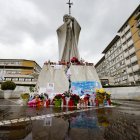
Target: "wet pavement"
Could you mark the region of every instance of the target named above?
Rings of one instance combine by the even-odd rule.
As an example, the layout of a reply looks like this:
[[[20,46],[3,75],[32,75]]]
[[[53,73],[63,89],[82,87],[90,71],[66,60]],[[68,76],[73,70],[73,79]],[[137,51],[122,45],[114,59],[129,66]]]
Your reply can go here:
[[[26,106],[20,106],[18,100],[2,100],[1,98],[0,103],[0,140],[140,140],[140,102],[130,101],[115,101],[120,103],[120,106],[112,107],[102,107],[96,108],[97,107],[81,109],[80,110],[76,108],[59,108],[51,107],[47,108],[43,107],[37,108],[30,108]]]

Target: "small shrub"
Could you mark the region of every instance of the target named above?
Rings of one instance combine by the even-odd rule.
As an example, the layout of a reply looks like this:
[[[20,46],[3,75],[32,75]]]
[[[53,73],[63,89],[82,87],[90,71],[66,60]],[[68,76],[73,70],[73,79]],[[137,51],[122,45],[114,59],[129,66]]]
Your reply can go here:
[[[29,88],[30,92],[34,92],[34,90],[35,92],[34,87],[30,86]]]
[[[1,89],[4,90],[14,90],[16,88],[16,84],[12,81],[6,81],[1,84]]]

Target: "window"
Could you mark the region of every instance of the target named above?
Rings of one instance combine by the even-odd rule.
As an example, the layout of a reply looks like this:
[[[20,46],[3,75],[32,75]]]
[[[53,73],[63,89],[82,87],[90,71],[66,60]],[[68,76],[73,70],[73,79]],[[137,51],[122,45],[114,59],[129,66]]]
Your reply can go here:
[[[138,31],[138,35],[140,38],[140,31]]]
[[[127,43],[128,42],[133,38],[131,37],[127,39]]]
[[[123,66],[125,63],[123,59],[122,64]]]
[[[134,66],[138,64],[138,61],[136,61],[132,63],[132,66]]]
[[[126,42],[126,41],[122,44],[125,46]]]
[[[122,37],[122,40],[125,36],[125,33]]]
[[[25,81],[29,81],[30,83],[31,79],[27,78],[29,79],[25,79]]]
[[[116,49],[116,45],[114,45],[114,49]]]
[[[125,73],[127,71],[124,69],[123,68],[122,73]]]
[[[12,81],[18,81],[18,78],[12,78]]]
[[[133,53],[130,55],[130,59],[131,58],[137,54]]]
[[[19,81],[24,81],[24,78],[19,78]]]
[[[133,43],[132,45],[130,45],[128,49],[130,50],[130,49],[134,47]]]
[[[134,75],[140,75],[140,70],[139,70],[135,72],[134,71]]]
[[[14,64],[14,62],[11,62],[11,64]]]
[[[5,78],[5,80],[10,81],[11,81],[11,78]]]
[[[119,56],[117,60],[118,60],[119,62],[120,58]]]
[[[129,69],[131,66],[131,64],[129,64],[128,67]]]
[[[129,75],[130,77],[134,75],[132,74],[131,72]]]
[[[129,50],[127,49],[123,50],[125,51],[125,53]]]
[[[127,80],[127,76],[123,76],[122,80],[124,81]]]
[[[126,35],[130,32],[130,28],[125,34]]]

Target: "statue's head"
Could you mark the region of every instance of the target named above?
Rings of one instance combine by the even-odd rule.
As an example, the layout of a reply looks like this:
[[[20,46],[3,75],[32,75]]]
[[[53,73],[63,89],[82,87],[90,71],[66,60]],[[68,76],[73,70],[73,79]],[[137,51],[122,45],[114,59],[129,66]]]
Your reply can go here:
[[[66,13],[63,17],[63,21],[66,22],[68,21],[69,17],[68,13],[67,15]]]

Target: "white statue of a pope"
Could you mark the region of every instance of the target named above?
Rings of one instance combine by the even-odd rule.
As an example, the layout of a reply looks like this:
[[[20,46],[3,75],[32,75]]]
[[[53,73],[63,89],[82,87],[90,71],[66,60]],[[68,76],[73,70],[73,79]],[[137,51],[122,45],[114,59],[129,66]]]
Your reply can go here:
[[[70,62],[71,58],[76,57],[79,61],[79,57],[78,44],[79,36],[81,28],[79,24],[78,23],[75,18],[69,15],[64,15],[63,19],[64,23],[64,24],[57,29],[58,40],[59,50],[59,60],[61,61]]]

